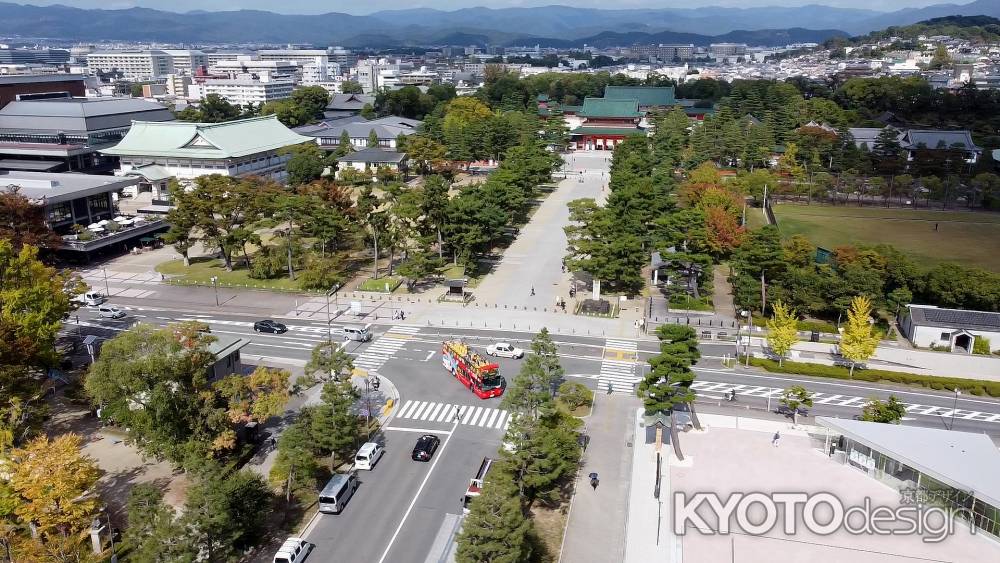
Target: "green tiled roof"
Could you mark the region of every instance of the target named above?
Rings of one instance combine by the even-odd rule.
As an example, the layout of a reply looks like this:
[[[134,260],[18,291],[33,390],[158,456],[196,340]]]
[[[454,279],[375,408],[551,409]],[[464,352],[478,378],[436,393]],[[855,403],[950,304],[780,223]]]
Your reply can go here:
[[[639,118],[645,114],[638,110],[638,102],[636,99],[614,100],[603,98],[593,98],[589,97],[584,100],[582,108],[577,114],[584,117]]]
[[[307,142],[316,142],[312,138],[300,135],[287,128],[272,115],[219,123],[191,123],[178,121],[164,122],[149,122],[135,121],[119,145],[100,151],[105,154],[124,156],[145,156],[211,159],[236,158]]]
[[[675,105],[675,94],[674,87],[651,87],[629,86],[606,86],[604,93],[605,99],[637,99],[639,107],[651,107],[658,106],[663,107]]]
[[[564,113],[577,113],[582,110],[582,106],[576,105],[564,105],[560,107]]]
[[[570,135],[598,135],[602,134],[609,135],[645,135],[647,131],[637,128],[624,128],[602,127],[579,127],[570,131]]]

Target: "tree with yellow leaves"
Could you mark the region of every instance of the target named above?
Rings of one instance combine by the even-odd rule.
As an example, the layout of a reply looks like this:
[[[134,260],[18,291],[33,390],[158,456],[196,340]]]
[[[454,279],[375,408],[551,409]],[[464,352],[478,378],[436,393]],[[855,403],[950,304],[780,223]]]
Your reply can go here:
[[[22,499],[15,512],[21,521],[35,525],[42,543],[50,540],[61,543],[67,538],[83,534],[89,527],[98,507],[98,497],[89,494],[101,473],[94,460],[80,451],[81,439],[77,434],[64,434],[51,440],[46,436],[37,437],[24,447],[11,451],[12,472],[10,482],[12,488]]]
[[[254,421],[260,423],[283,412],[284,406],[289,397],[289,371],[259,366],[252,373],[246,376],[239,374],[233,374],[218,381],[214,386],[228,403],[228,414],[232,422],[241,423]]]
[[[780,366],[794,344],[798,341],[797,326],[797,316],[794,310],[784,305],[781,301],[776,301],[772,307],[773,315],[766,323],[768,331],[767,338],[768,345],[778,357]]]
[[[865,296],[861,295],[853,298],[848,313],[847,322],[843,330],[840,346],[840,354],[850,362],[850,374],[852,378],[855,366],[868,360],[874,353],[880,339],[878,334],[874,331],[871,320],[872,306],[870,299]]]

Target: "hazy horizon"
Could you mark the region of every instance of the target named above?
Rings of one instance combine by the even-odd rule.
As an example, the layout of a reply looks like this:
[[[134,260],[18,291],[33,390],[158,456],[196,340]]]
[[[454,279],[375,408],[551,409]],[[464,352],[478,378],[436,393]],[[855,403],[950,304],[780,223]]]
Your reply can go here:
[[[148,0],[8,0],[14,3],[43,6],[57,4],[80,8],[120,9],[139,7],[175,12],[185,12],[197,10],[210,11],[223,11],[249,9],[288,14],[315,14],[331,12],[339,12],[360,15],[391,9],[430,8],[450,11],[470,7],[508,8],[517,7],[534,7],[569,3],[550,0],[492,0],[488,3],[481,0],[371,0],[360,6],[354,2],[314,0],[283,0],[278,7],[272,0]],[[789,7],[809,5],[821,5],[833,7],[861,9],[883,12],[893,11],[905,8],[917,8],[938,4],[967,5],[971,0],[944,1],[936,0],[881,0],[875,8],[870,0],[837,0],[819,1],[777,0],[688,0],[677,6],[665,6],[661,0],[621,0],[610,6],[600,0],[577,0],[571,4],[576,7],[606,9],[634,9],[675,7],[680,8],[717,7],[740,8],[763,7]]]

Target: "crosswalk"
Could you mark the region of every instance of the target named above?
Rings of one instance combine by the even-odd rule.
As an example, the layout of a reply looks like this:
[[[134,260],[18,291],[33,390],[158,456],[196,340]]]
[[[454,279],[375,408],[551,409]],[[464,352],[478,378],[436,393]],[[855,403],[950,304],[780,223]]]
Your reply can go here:
[[[453,404],[429,401],[407,400],[396,415],[397,418],[430,422],[440,422],[453,423],[456,417],[460,417],[459,424],[502,430],[506,430],[509,425],[510,417],[508,411],[502,409],[468,405]]]
[[[632,341],[613,339],[606,339],[604,352],[598,380],[600,390],[606,390],[610,384],[612,391],[631,393],[641,378],[636,373],[637,342]]]
[[[371,343],[353,362],[356,367],[371,372],[376,372],[389,358],[393,357],[395,353],[406,345],[407,341],[419,332],[419,327],[393,326],[380,338]]]
[[[701,393],[717,393],[722,396],[735,388],[738,398],[743,396],[778,399],[784,390],[779,388],[697,380],[690,387]],[[955,419],[991,422],[1000,422],[1000,414],[935,406],[923,405],[912,403],[903,403],[908,415],[920,415],[950,418],[954,415]],[[814,404],[829,405],[861,409],[870,399],[866,397],[849,396],[816,392],[812,394]]]

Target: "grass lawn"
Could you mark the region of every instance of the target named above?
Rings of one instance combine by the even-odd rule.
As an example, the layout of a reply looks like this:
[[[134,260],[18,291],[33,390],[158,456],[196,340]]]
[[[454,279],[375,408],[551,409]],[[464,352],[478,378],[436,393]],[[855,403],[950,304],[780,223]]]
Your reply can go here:
[[[943,262],[957,262],[1000,273],[1000,254],[996,251],[1000,233],[1000,214],[962,211],[944,211],[787,204],[773,206],[779,228],[784,237],[801,234],[817,245],[831,250],[840,245],[889,244],[910,255],[922,265],[930,266]]]
[[[539,563],[551,563],[559,560],[563,535],[565,531],[568,516],[565,512],[568,508],[564,505],[556,508],[550,508],[542,506],[532,506],[529,515],[534,524],[534,530],[541,549],[532,555],[532,561]]]
[[[391,292],[402,283],[402,278],[397,276],[384,276],[377,279],[368,278],[361,283],[358,287],[358,291],[363,291],[387,293],[386,288],[386,284],[388,284],[389,292]]]
[[[217,275],[219,285],[223,287],[230,286],[287,290],[299,290],[297,282],[290,280],[286,277],[264,280],[253,279],[249,277],[248,272],[242,265],[234,266],[234,270],[230,272],[225,270],[223,261],[219,259],[205,258],[194,258],[189,267],[185,267],[181,259],[171,260],[157,265],[156,270],[164,275],[171,276],[171,281],[178,284],[191,283],[211,285],[211,278]]]
[[[762,208],[758,207],[752,207],[748,205],[746,211],[747,228],[753,230],[768,224]]]

